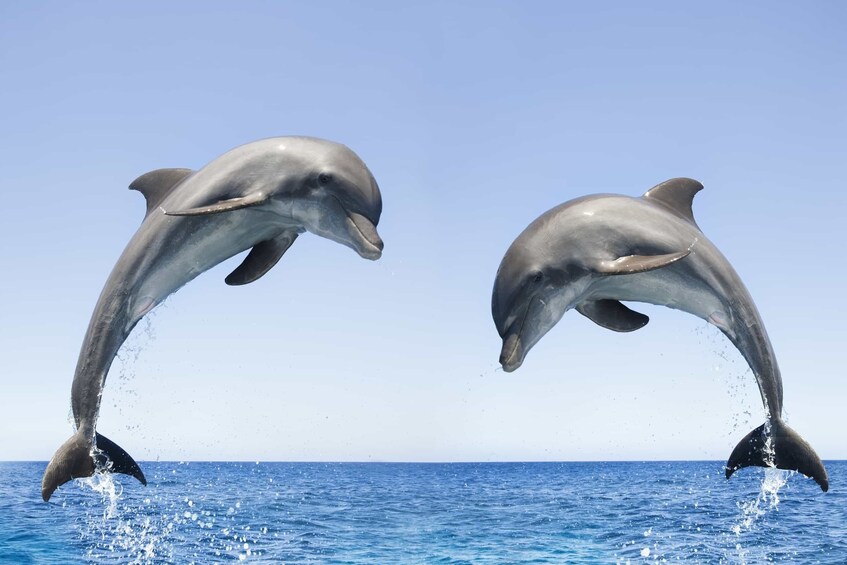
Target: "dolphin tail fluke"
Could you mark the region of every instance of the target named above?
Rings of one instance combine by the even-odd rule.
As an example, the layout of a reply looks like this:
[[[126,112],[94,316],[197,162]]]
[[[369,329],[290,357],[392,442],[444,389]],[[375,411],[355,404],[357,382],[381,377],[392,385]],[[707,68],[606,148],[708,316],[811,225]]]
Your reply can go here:
[[[95,469],[95,464],[91,454],[92,448],[90,440],[78,431],[60,447],[49,462],[42,481],[42,497],[45,502],[49,500],[54,491],[61,485],[73,479],[91,476]]]
[[[147,482],[145,477],[139,466],[128,453],[119,446],[101,434],[97,433],[96,436],[97,455],[98,463],[105,471],[120,473],[132,476],[146,486]]]
[[[131,475],[146,485],[146,480],[138,464],[119,446],[104,436],[96,433],[96,446],[93,446],[89,438],[79,431],[59,448],[47,466],[42,482],[42,499],[47,502],[58,487],[74,479],[92,476],[97,468],[110,472],[116,472]]]
[[[772,421],[755,429],[742,439],[733,451],[726,465],[726,475],[727,479],[738,469],[750,466],[774,467],[782,469],[797,471],[815,480],[824,492],[828,490],[828,476],[821,460],[810,445],[797,433],[781,421]]]

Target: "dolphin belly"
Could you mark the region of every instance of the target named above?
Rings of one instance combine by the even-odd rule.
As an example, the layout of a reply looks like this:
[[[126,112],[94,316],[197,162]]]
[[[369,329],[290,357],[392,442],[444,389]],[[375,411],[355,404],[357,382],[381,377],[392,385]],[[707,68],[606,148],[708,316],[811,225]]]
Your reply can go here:
[[[669,267],[655,271],[635,274],[622,277],[611,277],[600,280],[590,294],[590,300],[604,299],[646,303],[670,308],[686,312],[713,324],[718,317],[723,316],[723,319],[731,319],[731,314],[723,300],[711,288],[677,268]],[[721,327],[722,330],[730,329]]]

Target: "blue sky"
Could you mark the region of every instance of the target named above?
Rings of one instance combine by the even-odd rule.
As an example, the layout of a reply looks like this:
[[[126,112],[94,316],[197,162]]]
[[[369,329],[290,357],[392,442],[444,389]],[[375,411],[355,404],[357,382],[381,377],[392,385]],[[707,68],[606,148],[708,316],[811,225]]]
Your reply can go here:
[[[109,374],[98,428],[138,459],[187,459],[436,461],[473,460],[725,459],[741,437],[764,420],[759,394],[743,360],[716,330],[683,313],[644,306],[652,323],[634,334],[614,334],[571,312],[535,347],[518,373],[497,370],[500,341],[490,317],[490,291],[499,261],[512,240],[540,213],[573,197],[600,191],[637,195],[671,176],[691,176],[706,184],[693,208],[702,230],[733,263],[757,302],[782,367],[788,421],[826,458],[847,458],[843,437],[845,280],[843,249],[847,139],[847,7],[842,3],[564,3],[435,2],[65,3],[4,3],[0,10],[0,102],[5,111],[0,136],[2,308],[0,372],[0,459],[47,459],[70,434],[69,391],[82,337],[105,278],[144,215],[143,197],[125,189],[139,174],[160,167],[199,167],[236,145],[264,137],[301,133],[344,142],[366,161],[383,189],[385,254],[375,264],[336,244],[312,235],[302,236],[269,275],[246,287],[228,288],[222,281],[240,259],[231,260],[191,282],[141,324]]]

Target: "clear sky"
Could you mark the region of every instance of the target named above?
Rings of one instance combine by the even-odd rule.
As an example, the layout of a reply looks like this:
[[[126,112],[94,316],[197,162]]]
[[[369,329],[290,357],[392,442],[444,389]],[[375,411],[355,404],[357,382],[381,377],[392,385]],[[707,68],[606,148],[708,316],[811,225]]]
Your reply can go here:
[[[651,324],[634,334],[614,334],[571,312],[536,346],[516,374],[497,370],[500,342],[490,315],[491,288],[498,264],[511,241],[540,213],[571,198],[600,191],[636,195],[670,177],[690,176],[706,184],[693,205],[700,227],[733,263],[758,304],[782,368],[788,421],[825,458],[845,458],[845,222],[847,218],[847,4],[840,2],[511,2],[154,2],[0,3],[0,187],[2,191],[0,348],[0,459],[47,459],[70,434],[69,393],[80,344],[105,278],[145,214],[143,197],[125,188],[137,175],[160,167],[200,167],[234,146],[264,137],[301,133],[346,143],[364,159],[382,187],[384,256],[375,264],[328,240],[304,234],[268,276],[237,289],[223,284],[238,257],[206,273],[175,294],[138,328],[108,377],[98,429],[138,459],[355,460],[367,461],[725,459],[737,442],[765,417],[752,374],[722,335],[695,317],[650,306]]]

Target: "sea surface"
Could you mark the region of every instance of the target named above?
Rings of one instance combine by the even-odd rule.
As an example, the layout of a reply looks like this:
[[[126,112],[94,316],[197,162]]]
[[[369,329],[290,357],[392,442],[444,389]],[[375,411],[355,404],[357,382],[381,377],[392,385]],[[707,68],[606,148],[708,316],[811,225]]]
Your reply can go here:
[[[130,477],[105,475],[65,484],[47,504],[40,499],[40,481],[46,462],[0,462],[0,563],[39,563],[395,563],[635,563],[658,562],[722,563],[847,563],[847,461],[829,461],[830,491],[823,494],[815,483],[799,475],[772,469],[744,469],[726,481],[722,462],[497,463],[406,464],[384,463],[141,463],[150,484],[145,488]]]

